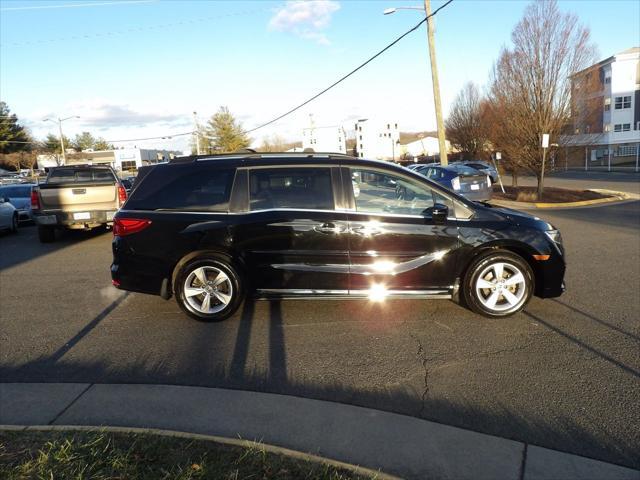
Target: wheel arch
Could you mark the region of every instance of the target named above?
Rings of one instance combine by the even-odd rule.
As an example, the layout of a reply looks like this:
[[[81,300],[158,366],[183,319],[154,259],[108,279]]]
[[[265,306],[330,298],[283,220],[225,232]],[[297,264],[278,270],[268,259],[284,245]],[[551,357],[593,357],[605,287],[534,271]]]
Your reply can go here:
[[[204,256],[215,257],[232,265],[240,269],[239,274],[244,274],[246,270],[244,263],[240,258],[231,251],[220,249],[203,249],[191,252],[182,257],[176,264],[173,269],[168,287],[168,290],[173,294],[175,293],[173,287],[175,283],[175,280],[179,272],[185,264],[198,257]]]
[[[498,240],[476,247],[469,256],[468,260],[461,270],[460,275],[461,285],[467,274],[469,268],[479,257],[501,250],[508,251],[521,257],[529,266],[533,274],[534,286],[534,294],[538,295],[539,292],[542,287],[540,283],[542,276],[539,271],[540,267],[533,257],[537,251],[525,243],[514,240]]]

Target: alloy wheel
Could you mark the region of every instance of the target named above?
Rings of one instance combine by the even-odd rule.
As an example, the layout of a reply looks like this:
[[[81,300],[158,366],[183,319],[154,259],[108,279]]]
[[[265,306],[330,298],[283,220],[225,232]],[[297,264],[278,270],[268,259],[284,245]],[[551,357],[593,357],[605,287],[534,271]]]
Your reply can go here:
[[[206,314],[214,314],[223,310],[231,303],[234,293],[232,282],[228,275],[220,269],[212,266],[201,266],[196,268],[188,274],[184,283],[184,298],[188,307],[197,313]]]
[[[527,298],[527,286],[525,277],[521,269],[509,262],[500,261],[487,265],[477,277],[475,287],[478,300],[485,308],[491,311],[503,313],[518,309]]]

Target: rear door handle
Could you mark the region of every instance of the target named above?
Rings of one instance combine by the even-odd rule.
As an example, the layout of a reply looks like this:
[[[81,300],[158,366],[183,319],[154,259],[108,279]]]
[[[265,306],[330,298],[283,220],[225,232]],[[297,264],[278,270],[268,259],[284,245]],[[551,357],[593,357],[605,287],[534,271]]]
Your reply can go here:
[[[336,234],[344,232],[346,229],[342,226],[329,222],[330,223],[325,223],[321,225],[314,227],[314,230],[321,233],[330,234]]]
[[[358,225],[350,227],[351,232],[357,235],[366,236],[372,236],[377,235],[382,233],[382,230],[376,227],[365,225]]]

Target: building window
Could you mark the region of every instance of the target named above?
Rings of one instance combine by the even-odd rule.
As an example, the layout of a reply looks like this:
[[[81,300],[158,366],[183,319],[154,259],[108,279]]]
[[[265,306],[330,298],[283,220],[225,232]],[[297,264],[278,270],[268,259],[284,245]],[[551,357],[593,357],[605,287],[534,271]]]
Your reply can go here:
[[[606,84],[610,84],[611,82],[611,78],[612,77],[609,76],[605,77],[604,82]]]
[[[630,131],[630,124],[628,123],[624,123],[626,124],[615,124],[614,127],[614,132],[626,132]]]
[[[362,151],[363,147],[362,144],[360,144],[360,148]]]
[[[611,98],[606,98],[604,101],[604,111],[610,111]]]
[[[634,156],[636,153],[636,146],[634,145],[619,145],[616,154],[616,156]]]
[[[136,168],[136,161],[122,161],[121,164],[122,170],[135,170]]]
[[[390,130],[390,124],[387,124],[387,129]]]
[[[610,132],[611,130],[611,125],[609,124],[605,124],[603,128],[603,131],[606,132]]]
[[[398,127],[397,123],[395,123],[395,124],[395,128],[397,131]]]
[[[624,96],[622,97],[615,97],[615,108],[616,110],[621,109],[631,108],[631,96]]]
[[[360,135],[359,138],[359,140],[363,141],[362,140],[362,135]]]

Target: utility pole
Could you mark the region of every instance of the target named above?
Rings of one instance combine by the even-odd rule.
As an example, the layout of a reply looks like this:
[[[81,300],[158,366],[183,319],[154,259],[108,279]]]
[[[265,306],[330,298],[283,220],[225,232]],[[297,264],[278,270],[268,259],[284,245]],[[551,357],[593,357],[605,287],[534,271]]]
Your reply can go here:
[[[77,119],[81,117],[75,115],[64,118],[58,118],[54,120],[47,118],[43,119],[44,122],[48,121],[52,122],[57,121],[59,129],[59,136],[61,147],[62,160],[62,164],[65,165],[66,163],[66,157],[64,141],[63,133],[62,128],[62,122],[71,119]]]
[[[62,128],[62,122],[60,118],[58,118],[59,133],[62,155],[63,165],[66,165],[66,156],[64,142]]]
[[[431,18],[431,9],[430,0],[424,0],[424,6],[427,17],[427,33],[432,77],[434,104],[435,108],[439,148],[440,152],[440,159],[441,165],[446,166],[448,162],[445,137],[445,133],[442,115],[442,111],[438,75],[436,59],[433,16]]]
[[[196,139],[196,151],[197,155],[201,155],[200,142],[200,137],[199,126],[197,116],[197,112],[195,111],[193,112],[194,122],[194,131]]]

